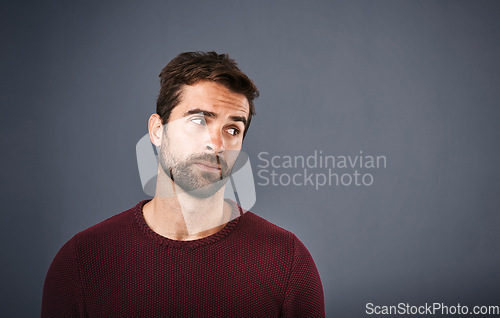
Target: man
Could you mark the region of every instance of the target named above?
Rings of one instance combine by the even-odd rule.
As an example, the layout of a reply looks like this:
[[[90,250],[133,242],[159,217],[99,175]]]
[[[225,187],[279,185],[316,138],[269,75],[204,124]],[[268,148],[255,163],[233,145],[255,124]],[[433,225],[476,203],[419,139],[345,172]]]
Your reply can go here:
[[[253,101],[259,94],[253,83],[228,56],[215,53],[192,52],[179,54],[160,72],[161,88],[157,103],[157,113],[151,116],[148,124],[150,141],[160,149],[156,192],[153,200],[144,200],[131,209],[114,216],[76,235],[62,247],[51,265],[45,282],[42,309],[42,317],[320,317],[324,316],[324,302],[322,286],[316,267],[307,249],[293,234],[270,223],[224,198],[225,183],[229,178],[254,113]]]

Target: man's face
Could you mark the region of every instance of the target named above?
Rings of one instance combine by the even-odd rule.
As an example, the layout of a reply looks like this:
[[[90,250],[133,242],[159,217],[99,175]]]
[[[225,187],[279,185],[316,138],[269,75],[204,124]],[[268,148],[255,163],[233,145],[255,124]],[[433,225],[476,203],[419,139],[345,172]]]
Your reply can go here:
[[[160,148],[160,164],[165,173],[170,176],[175,183],[185,191],[195,196],[205,198],[211,196],[221,188],[230,174],[241,147],[246,123],[249,113],[249,106],[247,98],[242,94],[234,93],[222,85],[213,82],[203,81],[190,86],[185,85],[182,90],[179,104],[172,110],[168,124],[164,126],[164,136]]]

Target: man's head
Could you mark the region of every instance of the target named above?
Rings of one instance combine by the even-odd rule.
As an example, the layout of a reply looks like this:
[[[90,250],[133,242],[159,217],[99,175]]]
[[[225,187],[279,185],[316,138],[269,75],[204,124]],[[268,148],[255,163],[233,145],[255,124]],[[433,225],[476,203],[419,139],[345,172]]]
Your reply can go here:
[[[209,81],[223,85],[232,92],[242,94],[247,98],[249,106],[249,113],[243,137],[246,135],[248,129],[253,115],[255,115],[255,110],[253,100],[259,96],[259,92],[252,80],[238,68],[236,62],[226,54],[220,54],[213,51],[209,52],[188,52],[182,53],[169,62],[159,75],[161,86],[160,93],[157,100],[157,106],[156,113],[161,117],[164,124],[167,124],[172,110],[179,102],[179,98],[183,87],[187,85],[192,85],[198,82],[205,81]]]
[[[218,55],[214,52],[207,53],[183,53],[170,62],[160,74],[162,85],[157,105],[157,114],[152,115],[149,122],[150,137],[153,143],[160,147],[159,156],[161,168],[183,190],[199,197],[209,197],[221,188],[229,175],[240,150],[244,135],[248,128],[251,117],[254,113],[252,99],[258,96],[258,91],[252,81],[238,69],[234,61],[226,55]]]

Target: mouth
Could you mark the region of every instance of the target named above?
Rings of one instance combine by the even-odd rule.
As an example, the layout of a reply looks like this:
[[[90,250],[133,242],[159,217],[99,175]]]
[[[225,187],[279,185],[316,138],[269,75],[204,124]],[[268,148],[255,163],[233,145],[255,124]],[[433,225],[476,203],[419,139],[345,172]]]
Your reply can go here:
[[[210,171],[219,171],[221,170],[220,165],[204,161],[197,161],[199,162],[195,162],[194,165],[203,170]]]

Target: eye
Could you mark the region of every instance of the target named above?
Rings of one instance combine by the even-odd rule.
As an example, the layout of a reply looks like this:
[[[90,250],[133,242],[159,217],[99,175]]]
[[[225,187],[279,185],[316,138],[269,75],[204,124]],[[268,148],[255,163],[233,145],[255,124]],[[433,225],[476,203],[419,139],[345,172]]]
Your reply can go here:
[[[196,118],[192,118],[191,121],[196,124],[201,125],[206,125],[206,121],[204,117],[194,117]]]
[[[229,134],[233,136],[237,136],[240,132],[240,130],[236,128],[230,128],[226,130]]]

